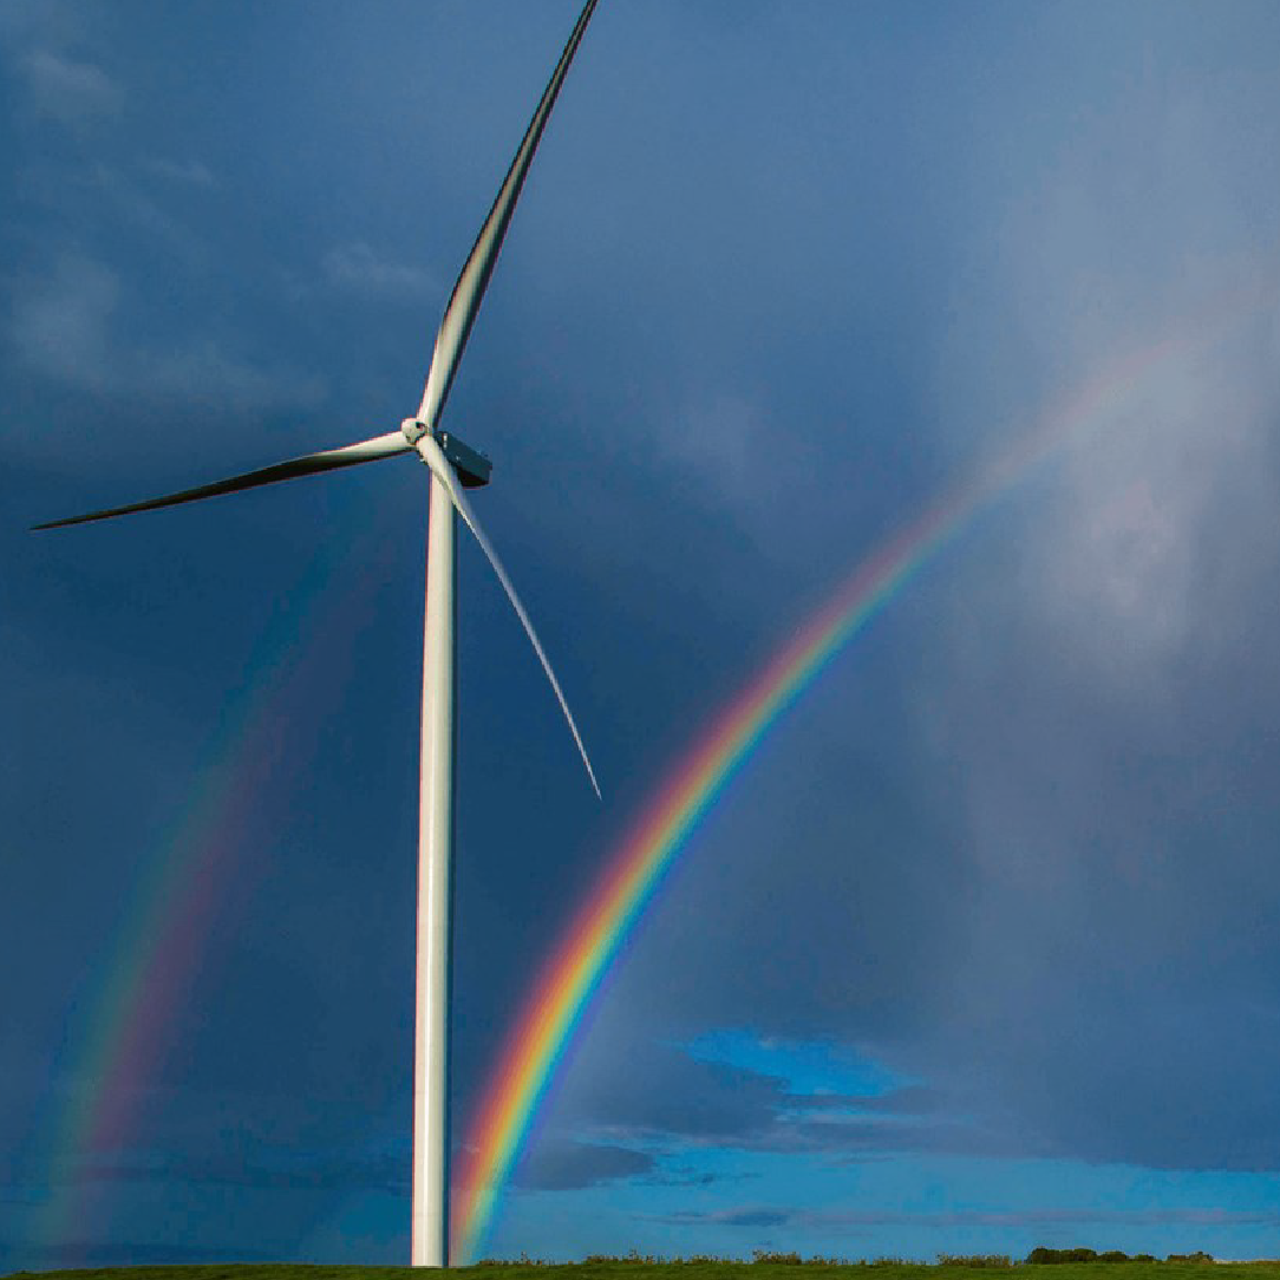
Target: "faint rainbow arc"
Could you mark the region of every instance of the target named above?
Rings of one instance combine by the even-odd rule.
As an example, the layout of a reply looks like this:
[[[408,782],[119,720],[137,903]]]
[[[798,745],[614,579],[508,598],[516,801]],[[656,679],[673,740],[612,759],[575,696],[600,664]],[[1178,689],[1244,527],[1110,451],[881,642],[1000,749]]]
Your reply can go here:
[[[606,859],[607,865],[546,961],[502,1047],[461,1152],[452,1216],[453,1265],[473,1261],[489,1229],[499,1196],[525,1144],[541,1101],[601,980],[688,837],[770,729],[844,647],[981,509],[1026,477],[1057,450],[1095,425],[1146,375],[1176,355],[1216,340],[1225,322],[1255,309],[1275,295],[1269,281],[1223,296],[1171,334],[1119,360],[1043,414],[1038,427],[968,482],[929,507],[917,520],[862,560],[831,596],[720,713],[670,769]]]
[[[351,600],[369,589],[368,574],[350,581],[350,566],[362,566],[390,523],[385,516],[350,536],[334,536],[318,551],[264,633],[246,669],[251,674],[204,748],[198,783],[177,820],[142,865],[108,953],[109,958],[75,1041],[75,1057],[67,1099],[57,1116],[45,1161],[56,1192],[36,1215],[29,1237],[36,1248],[73,1251],[69,1230],[84,1231],[94,1184],[83,1165],[100,1152],[118,1147],[136,1126],[141,1103],[138,1090],[198,961],[231,871],[239,864],[234,848],[267,776],[281,722],[278,714],[298,680],[297,665],[288,658],[303,636],[326,633],[351,615]],[[303,648],[304,666],[313,653]]]

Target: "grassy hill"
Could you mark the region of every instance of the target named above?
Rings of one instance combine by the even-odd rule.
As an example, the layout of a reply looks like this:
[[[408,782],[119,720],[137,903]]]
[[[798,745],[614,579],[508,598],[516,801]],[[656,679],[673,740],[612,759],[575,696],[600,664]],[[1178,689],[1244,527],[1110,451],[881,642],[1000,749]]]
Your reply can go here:
[[[1194,1262],[1092,1262],[982,1266],[964,1262],[927,1264],[880,1260],[873,1263],[742,1261],[700,1258],[688,1261],[650,1261],[599,1259],[572,1264],[486,1262],[446,1273],[462,1280],[825,1280],[1008,1280],[1015,1271],[1019,1280],[1280,1280],[1280,1261],[1234,1263]],[[203,1264],[11,1273],[40,1280],[420,1280],[421,1272],[408,1267],[334,1266],[291,1264]]]

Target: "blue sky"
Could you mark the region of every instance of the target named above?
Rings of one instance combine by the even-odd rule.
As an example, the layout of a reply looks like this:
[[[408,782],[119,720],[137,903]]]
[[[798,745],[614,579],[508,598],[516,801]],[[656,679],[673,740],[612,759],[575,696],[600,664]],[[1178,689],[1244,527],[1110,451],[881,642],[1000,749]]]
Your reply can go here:
[[[0,391],[0,663],[0,866],[0,1267],[227,1257],[400,1262],[407,1257],[416,747],[425,484],[410,459],[87,529],[30,535],[28,524],[174,489],[391,429],[418,404],[436,321],[576,12],[575,1],[167,6],[11,0],[0,11]],[[848,649],[771,735],[697,834],[617,967],[555,1087],[488,1244],[495,1256],[794,1250],[851,1257],[1026,1250],[1040,1243],[1245,1257],[1280,1255],[1280,1007],[1277,609],[1280,589],[1277,291],[1266,291],[1215,337],[1166,360],[1031,480],[985,511]],[[1268,3],[792,4],[602,0],[544,140],[446,413],[449,427],[494,458],[494,481],[476,505],[540,629],[598,767],[606,803],[597,804],[519,626],[474,546],[461,546],[454,1117],[460,1135],[525,985],[663,767],[868,552],[1119,357],[1203,322],[1221,296],[1276,277],[1280,167],[1280,10]],[[95,1150],[66,1150],[57,1137],[93,1080],[85,1046],[151,886],[204,841],[214,869],[187,962],[153,977],[143,1008],[174,1000],[126,1088],[129,1124]]]

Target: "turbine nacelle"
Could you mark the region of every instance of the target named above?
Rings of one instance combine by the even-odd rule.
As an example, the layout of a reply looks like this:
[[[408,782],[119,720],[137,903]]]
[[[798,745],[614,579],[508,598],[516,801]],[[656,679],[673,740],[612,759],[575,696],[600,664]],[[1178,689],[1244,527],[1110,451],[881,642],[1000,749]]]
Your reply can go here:
[[[487,455],[467,445],[454,435],[440,427],[429,428],[420,419],[407,418],[402,421],[401,432],[407,442],[421,453],[420,443],[429,433],[435,441],[444,457],[455,470],[463,487],[471,488],[481,487],[489,483],[492,465]]]

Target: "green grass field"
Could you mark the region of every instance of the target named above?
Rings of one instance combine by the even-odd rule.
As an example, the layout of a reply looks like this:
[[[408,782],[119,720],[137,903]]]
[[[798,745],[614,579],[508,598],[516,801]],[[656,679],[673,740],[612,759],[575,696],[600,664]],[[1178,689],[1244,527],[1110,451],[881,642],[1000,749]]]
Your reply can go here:
[[[820,1280],[826,1276],[852,1280],[864,1275],[866,1280],[1011,1280],[1010,1271],[1016,1271],[1018,1280],[1233,1280],[1280,1280],[1280,1261],[1237,1263],[1174,1262],[1076,1263],[987,1267],[951,1264],[918,1264],[883,1260],[871,1263],[806,1262],[800,1265],[766,1261],[748,1262],[708,1259],[684,1261],[595,1260],[576,1264],[486,1263],[449,1272],[469,1280],[713,1280]],[[409,1267],[328,1266],[292,1264],[207,1264],[11,1273],[15,1276],[38,1276],[40,1280],[370,1280],[417,1280],[421,1273]]]

